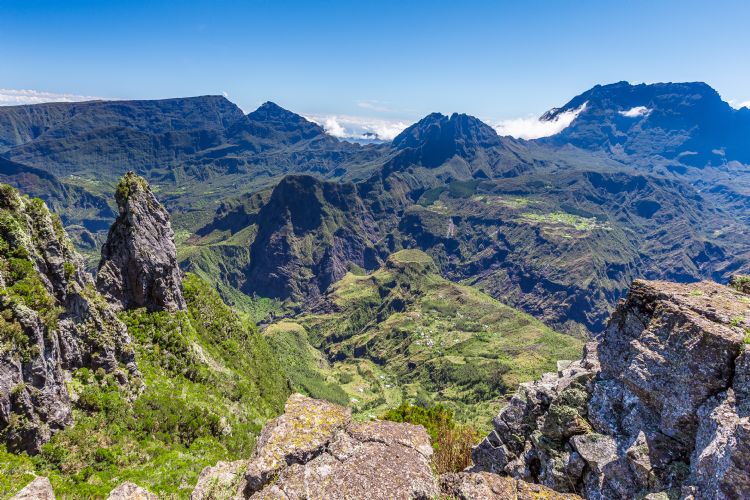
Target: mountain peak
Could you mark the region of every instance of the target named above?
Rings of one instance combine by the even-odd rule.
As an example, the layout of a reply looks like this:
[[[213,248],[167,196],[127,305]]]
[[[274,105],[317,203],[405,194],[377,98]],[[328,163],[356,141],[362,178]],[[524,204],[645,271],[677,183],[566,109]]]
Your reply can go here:
[[[433,167],[438,166],[455,155],[460,156],[465,159],[470,159],[474,157],[479,149],[496,147],[502,145],[501,140],[494,129],[477,118],[470,115],[454,113],[449,116],[438,113],[431,113],[413,125],[407,128],[392,141],[393,146],[398,149],[412,149],[421,151],[421,162],[426,166]]]
[[[565,129],[545,142],[568,143],[586,149],[611,151],[617,155],[632,155],[652,158],[656,154],[668,160],[676,159],[682,152],[691,151],[690,155],[681,157],[681,162],[694,166],[724,163],[728,160],[750,161],[750,150],[745,139],[750,131],[749,115],[738,111],[722,100],[718,92],[704,82],[633,84],[623,81],[611,84],[595,86],[572,99],[562,107],[551,110],[542,116],[541,120],[554,120],[563,114],[580,110],[574,121]]]
[[[150,310],[184,310],[186,306],[181,287],[182,276],[177,263],[174,235],[167,212],[158,201],[145,180],[132,172],[128,172],[119,183],[116,193],[119,215],[110,229],[107,240],[102,249],[102,256],[97,277],[97,287],[117,308],[124,309],[146,307]]]

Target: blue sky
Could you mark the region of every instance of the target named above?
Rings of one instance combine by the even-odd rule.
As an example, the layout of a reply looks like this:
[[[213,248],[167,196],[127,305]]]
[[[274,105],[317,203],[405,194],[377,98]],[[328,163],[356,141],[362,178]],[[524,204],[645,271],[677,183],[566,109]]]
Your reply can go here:
[[[470,113],[491,122],[539,114],[566,101],[595,84],[619,81],[707,81],[728,100],[750,101],[750,2],[644,1],[379,1],[375,2],[191,1],[156,2],[0,0],[0,89],[19,89],[111,98],[156,98],[224,93],[248,112],[267,99],[307,116],[377,119],[387,122],[410,122],[432,111]]]

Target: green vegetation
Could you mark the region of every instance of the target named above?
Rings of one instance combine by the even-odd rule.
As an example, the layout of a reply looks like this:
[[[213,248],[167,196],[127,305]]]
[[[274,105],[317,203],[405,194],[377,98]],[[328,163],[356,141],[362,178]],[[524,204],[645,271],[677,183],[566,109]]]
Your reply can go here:
[[[438,187],[436,188],[429,189],[422,194],[418,201],[418,204],[424,207],[431,205],[438,200],[440,196],[446,189],[445,187]]]
[[[584,217],[564,212],[559,211],[544,214],[525,212],[521,214],[521,221],[531,223],[547,225],[558,225],[571,227],[577,231],[591,231],[596,229],[611,230],[611,228],[607,222],[600,222],[596,217]]]
[[[544,371],[554,370],[558,359],[573,359],[579,357],[582,341],[555,332],[529,316],[502,304],[473,288],[456,284],[440,277],[430,257],[416,249],[393,254],[384,267],[367,276],[348,274],[333,287],[327,298],[334,313],[309,314],[269,326],[265,333],[271,339],[283,332],[286,338],[295,338],[301,345],[304,338],[325,354],[324,360],[333,360],[323,371],[325,380],[339,380],[356,414],[374,417],[405,401],[429,407],[441,404],[453,412],[458,420],[486,426],[502,400],[513,392],[519,383],[536,378]],[[321,360],[301,346],[292,351],[309,367],[321,366]]]
[[[201,469],[218,461],[245,458],[252,452],[256,436],[266,421],[281,412],[289,390],[283,371],[263,337],[256,332],[254,326],[227,307],[211,287],[194,275],[188,275],[183,284],[188,311],[178,313],[135,311],[122,313],[121,318],[127,325],[136,346],[138,363],[146,386],[137,398],[130,400],[113,377],[101,371],[77,370],[68,386],[75,402],[75,425],[55,434],[39,455],[30,458],[0,452],[0,470],[11,469],[16,488],[31,471],[50,477],[57,495],[68,498],[104,498],[113,487],[128,479],[162,496],[187,498]],[[9,493],[1,479],[0,486],[5,495]]]
[[[481,438],[481,433],[471,425],[462,425],[456,422],[452,412],[441,405],[426,408],[402,402],[398,407],[388,411],[380,418],[397,422],[405,422],[425,427],[430,437],[434,452],[432,459],[435,470],[440,474],[451,472],[459,472],[471,465],[471,449]]]

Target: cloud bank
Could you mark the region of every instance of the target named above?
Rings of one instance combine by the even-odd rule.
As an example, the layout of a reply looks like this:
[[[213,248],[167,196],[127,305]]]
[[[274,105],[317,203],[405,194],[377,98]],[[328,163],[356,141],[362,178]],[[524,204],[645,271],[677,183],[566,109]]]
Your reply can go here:
[[[494,123],[493,126],[499,135],[508,136],[527,140],[550,136],[560,132],[571,124],[581,112],[585,110],[587,103],[574,110],[566,111],[555,116],[555,118],[550,120],[545,120],[532,116],[521,118],[510,119]]]
[[[58,93],[26,89],[4,89],[0,88],[0,106],[6,106],[30,104],[36,104],[48,102],[75,102],[95,100],[103,100],[104,98],[92,96],[88,96],[65,93]]]
[[[409,124],[403,121],[378,118],[353,116],[347,115],[313,115],[304,117],[322,126],[328,134],[341,139],[350,140],[375,140],[390,141],[406,128]]]
[[[735,109],[740,109],[744,107],[749,108],[750,108],[750,101],[740,101],[732,99],[727,102]]]

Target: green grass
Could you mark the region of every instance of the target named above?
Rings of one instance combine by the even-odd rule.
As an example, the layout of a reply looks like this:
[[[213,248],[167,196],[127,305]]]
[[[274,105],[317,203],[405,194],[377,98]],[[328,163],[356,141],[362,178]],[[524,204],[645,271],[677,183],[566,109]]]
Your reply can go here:
[[[334,286],[329,299],[341,311],[327,314],[310,314],[296,318],[294,324],[274,325],[265,330],[293,328],[323,352],[326,360],[334,360],[325,370],[335,376],[345,373],[355,381],[341,386],[349,394],[351,405],[358,414],[381,413],[403,401],[416,402],[427,407],[442,404],[454,412],[459,420],[486,426],[501,400],[512,394],[518,384],[538,377],[543,371],[555,370],[557,359],[574,359],[580,356],[582,341],[553,331],[528,315],[506,306],[473,288],[452,283],[438,276],[430,257],[416,249],[393,254],[385,267],[367,276],[348,274]]]

